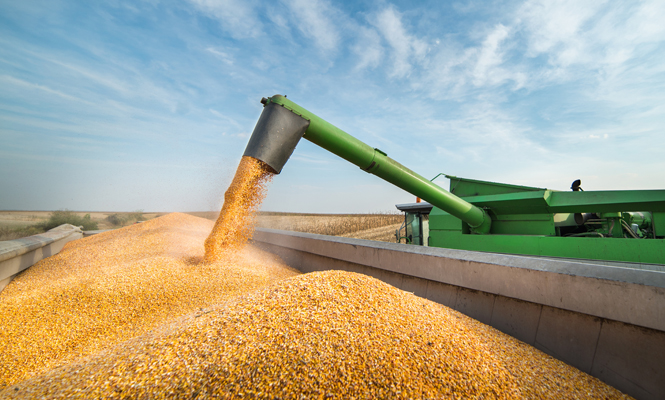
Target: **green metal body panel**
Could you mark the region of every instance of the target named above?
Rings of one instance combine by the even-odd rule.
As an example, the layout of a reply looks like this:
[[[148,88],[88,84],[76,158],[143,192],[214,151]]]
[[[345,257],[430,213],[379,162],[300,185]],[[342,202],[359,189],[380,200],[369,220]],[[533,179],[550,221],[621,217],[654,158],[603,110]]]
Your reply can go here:
[[[548,235],[552,236],[556,235],[556,229],[552,216],[536,214],[523,214],[521,215],[502,215],[493,221],[490,234],[497,235]],[[453,216],[437,208],[433,208],[429,216],[430,235],[432,235],[432,231],[448,230],[453,231],[468,232],[461,221]]]
[[[665,190],[621,191],[569,192],[563,192],[548,190],[540,190],[536,191],[518,192],[504,194],[493,194],[464,197],[461,198],[479,207],[491,209],[493,214],[531,214],[554,213],[573,213],[592,212],[601,213],[646,210],[658,212],[665,212]]]
[[[656,233],[657,236],[665,236],[665,213],[660,210],[658,210],[662,212],[656,212],[652,213],[653,217],[653,221],[654,229]]]
[[[554,257],[641,263],[660,264],[665,263],[665,241],[661,239],[598,238],[592,237],[568,237],[525,235],[473,235],[463,234],[461,230],[438,230],[433,228],[432,216],[430,216],[430,232],[429,245],[433,247],[440,247],[476,251]]]
[[[447,211],[464,221],[480,234],[490,230],[491,219],[484,210],[470,204],[388,157],[383,151],[371,147],[282,96],[277,95],[268,99],[269,102],[281,105],[311,122],[303,137],[308,140],[350,162],[367,172],[375,175]]]
[[[541,188],[531,187],[493,182],[484,181],[458,177],[450,175],[446,175],[444,176],[450,180],[450,192],[458,196],[463,197],[484,195],[491,194],[502,194],[533,191],[543,191],[547,189]]]
[[[492,228],[490,234],[511,234],[534,235],[556,235],[555,223],[552,216],[543,214],[515,214],[513,215],[498,215],[493,221]]]
[[[590,212],[590,211],[603,213],[610,212],[635,211],[645,210],[652,211],[665,211],[665,190],[641,190],[637,191],[596,191],[574,192],[552,192],[551,196],[548,200],[549,208],[550,212],[563,212],[567,213],[584,212]]]
[[[528,210],[520,213],[531,213],[527,211],[532,209],[534,213],[563,213],[592,212],[617,212],[639,210],[648,210],[654,212],[665,212],[665,190],[613,191],[589,191],[567,192],[555,191],[541,188],[522,186],[475,180],[446,175],[450,180],[450,192],[480,207],[489,207],[496,213],[514,213],[524,207]]]

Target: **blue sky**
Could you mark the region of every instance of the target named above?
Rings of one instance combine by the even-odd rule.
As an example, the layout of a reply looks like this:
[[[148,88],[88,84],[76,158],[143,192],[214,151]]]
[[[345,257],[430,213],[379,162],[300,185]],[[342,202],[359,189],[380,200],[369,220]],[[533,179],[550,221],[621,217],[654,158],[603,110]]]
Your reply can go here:
[[[568,190],[572,181],[581,177],[584,190],[665,189],[665,1],[488,1],[444,2],[294,0],[290,1],[162,0],[85,2],[79,1],[0,1],[0,209],[119,211],[198,211],[218,209],[261,110],[260,98],[280,93],[428,178],[441,172],[462,177]],[[411,202],[413,197],[308,142],[302,141],[280,175],[274,179],[263,209],[274,211],[337,212],[372,212],[392,210],[395,203]],[[448,182],[440,177],[436,182],[447,189]]]

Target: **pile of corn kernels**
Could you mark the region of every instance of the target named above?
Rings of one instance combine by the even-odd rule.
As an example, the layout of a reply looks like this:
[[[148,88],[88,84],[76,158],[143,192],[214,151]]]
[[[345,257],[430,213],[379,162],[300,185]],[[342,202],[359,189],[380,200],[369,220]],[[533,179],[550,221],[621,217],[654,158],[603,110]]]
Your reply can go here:
[[[328,271],[292,277],[210,308],[195,312],[157,330],[104,351],[94,356],[48,372],[8,388],[2,395],[12,398],[263,398],[384,398],[585,399],[589,398],[612,399],[629,398],[600,381],[494,329],[454,311],[360,274],[338,271]]]
[[[228,254],[224,263],[201,263],[204,253],[203,242],[214,224],[204,219],[176,213],[153,220],[71,242],[58,254],[42,260],[15,278],[0,294],[0,389],[49,370],[116,345],[134,337],[142,335],[168,322],[284,278],[298,274],[276,257],[249,246],[242,252]]]

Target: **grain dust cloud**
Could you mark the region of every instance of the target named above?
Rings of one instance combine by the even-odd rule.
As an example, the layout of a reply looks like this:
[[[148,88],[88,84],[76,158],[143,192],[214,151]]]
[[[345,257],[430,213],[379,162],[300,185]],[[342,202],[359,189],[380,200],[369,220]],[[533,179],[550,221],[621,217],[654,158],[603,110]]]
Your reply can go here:
[[[244,157],[225,196],[222,212],[217,222],[178,213],[68,243],[59,254],[42,260],[15,278],[0,295],[0,399],[94,399],[205,399],[209,398],[310,399],[375,399],[379,398],[482,399],[629,399],[610,386],[530,346],[447,307],[403,291],[371,277],[342,270],[301,274],[283,263],[282,259],[246,243],[253,232],[253,216],[262,200],[272,175],[261,162]]]

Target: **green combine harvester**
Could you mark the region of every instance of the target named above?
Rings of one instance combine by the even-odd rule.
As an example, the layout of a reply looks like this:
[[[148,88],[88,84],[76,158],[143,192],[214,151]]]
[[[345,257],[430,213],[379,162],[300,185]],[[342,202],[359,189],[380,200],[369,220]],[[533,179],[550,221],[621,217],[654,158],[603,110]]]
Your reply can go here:
[[[265,106],[243,155],[262,160],[279,174],[300,140],[304,138],[425,201],[418,203],[397,205],[398,209],[405,212],[405,223],[397,233],[397,241],[418,245],[497,253],[566,258],[640,264],[645,267],[665,264],[665,190],[613,191],[583,191],[579,180],[573,182],[572,191],[560,191],[467,179],[446,175],[450,180],[450,187],[448,191],[391,159],[385,152],[371,147],[280,95],[260,100]]]

